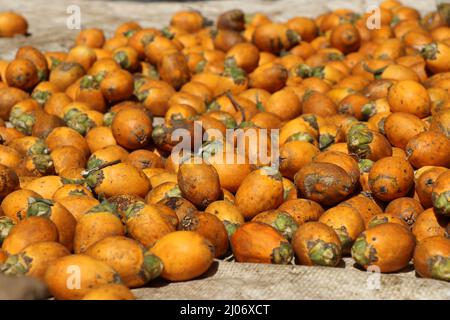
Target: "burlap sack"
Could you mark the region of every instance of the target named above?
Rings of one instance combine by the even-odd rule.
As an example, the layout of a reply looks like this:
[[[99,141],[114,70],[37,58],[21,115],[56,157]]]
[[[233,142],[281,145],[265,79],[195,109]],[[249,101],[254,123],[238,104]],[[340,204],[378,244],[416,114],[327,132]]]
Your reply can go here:
[[[450,284],[442,281],[417,278],[414,271],[405,270],[402,274],[387,274],[371,273],[355,269],[352,258],[346,258],[341,268],[311,267],[292,265],[286,266],[225,262],[221,261],[215,264],[208,273],[200,279],[187,282],[175,283],[170,283],[159,280],[152,282],[148,288],[141,288],[133,291],[139,299],[222,299],[226,300],[243,299],[258,299],[262,300],[281,299],[343,299],[347,300],[370,299],[441,299],[450,300]]]

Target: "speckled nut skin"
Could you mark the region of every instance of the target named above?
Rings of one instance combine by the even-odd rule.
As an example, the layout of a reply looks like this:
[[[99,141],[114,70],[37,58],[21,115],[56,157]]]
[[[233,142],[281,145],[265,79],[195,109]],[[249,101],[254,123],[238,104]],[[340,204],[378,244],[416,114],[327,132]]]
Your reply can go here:
[[[279,231],[286,239],[291,240],[296,231],[298,227],[297,223],[291,215],[286,212],[279,210],[271,210],[260,213],[253,218],[252,221],[261,222],[270,225]]]
[[[231,247],[237,262],[263,263],[270,264],[288,264],[291,260],[293,256],[293,251],[291,246],[287,240],[274,228],[264,223],[253,221],[244,224],[235,231],[231,238]]]
[[[450,222],[450,218],[446,216],[440,214],[436,212],[435,208],[429,208],[421,213],[417,218],[415,223],[412,229],[412,231],[418,242],[422,241],[426,238],[434,236],[446,236],[446,228]]]
[[[97,260],[89,256],[82,254],[75,254],[62,257],[56,260],[47,270],[45,276],[45,282],[53,296],[57,299],[72,300],[81,299],[84,295],[88,293],[91,288],[103,284],[121,283],[120,277],[116,271],[106,263]],[[75,284],[71,286],[66,285],[71,282],[71,278],[75,272],[79,272],[80,276],[79,286]]]
[[[103,239],[90,246],[86,252],[86,254],[98,260],[106,263],[116,270],[119,274],[124,284],[129,287],[138,287],[143,285],[152,279],[158,277],[162,270],[163,266],[159,258],[146,251],[141,244],[134,240],[123,236],[112,236]]]
[[[405,150],[409,161],[414,167],[418,169],[424,166],[437,166],[450,167],[450,158],[448,155],[448,150],[450,150],[450,140],[443,133],[436,131],[426,131],[419,134],[410,139],[406,146]]]
[[[216,170],[212,165],[205,162],[200,158],[193,158],[181,164],[178,171],[178,182],[182,195],[200,209],[204,209],[211,203],[219,199],[222,194],[219,177]],[[199,163],[195,163],[195,160],[199,160]]]
[[[431,195],[433,206],[437,213],[447,216],[450,216],[450,170],[447,171],[439,175],[434,184]]]
[[[347,135],[347,144],[348,150],[352,153],[356,154],[358,157],[376,161],[382,158],[387,157],[392,155],[392,148],[389,142],[381,133],[374,131],[370,129],[364,124],[360,123],[355,123],[350,129]]]
[[[270,167],[263,167],[252,172],[244,179],[236,193],[236,199],[235,203],[246,219],[251,219],[259,213],[268,210],[277,208],[283,201],[283,186],[281,174],[276,170]]]
[[[404,159],[397,157],[385,157],[385,158],[378,160],[371,169],[369,175],[369,185],[372,192],[375,197],[383,201],[390,201],[407,195],[414,184],[414,172],[412,166]]]
[[[342,249],[340,240],[336,232],[329,226],[320,222],[308,222],[299,226],[293,238],[292,243],[298,262],[303,265],[314,265],[335,267],[341,261]]]
[[[366,230],[356,240],[351,250],[352,256],[358,264],[366,269],[370,267],[378,267],[379,271],[385,273],[398,271],[406,267],[412,258],[415,246],[415,240],[413,235],[406,227],[393,223],[385,223]]]
[[[180,222],[178,228],[180,230],[194,231],[200,234],[212,243],[215,249],[215,257],[218,258],[223,257],[227,253],[229,245],[228,234],[225,226],[219,218],[215,215],[211,213],[205,212],[201,212],[198,211],[187,214]]]
[[[416,171],[415,176],[415,190],[422,206],[426,209],[432,207],[432,200],[431,196],[433,187],[436,180],[439,176],[441,174],[448,170],[444,167],[430,166],[426,166]]]
[[[205,273],[212,265],[215,253],[214,247],[209,241],[199,234],[191,231],[177,231],[166,235],[159,240],[150,250],[151,253],[160,258],[164,266],[161,277],[171,281],[184,281],[193,279],[198,277]],[[179,263],[179,261],[184,261],[184,263]]]
[[[450,273],[449,269],[450,261],[450,239],[440,236],[433,236],[425,239],[418,244],[414,253],[414,266],[417,273],[422,277],[427,278],[431,278],[439,280],[450,281]]]
[[[317,202],[322,205],[330,206],[339,203],[353,191],[354,185],[349,175],[340,167],[334,164],[326,163],[313,162],[301,168],[295,176],[294,181],[297,187],[300,196]]]
[[[365,224],[364,220],[357,210],[350,207],[342,206],[336,206],[325,211],[321,216],[318,221],[332,227],[337,234],[340,240],[342,246],[342,250],[344,254],[350,253],[351,247],[356,239],[365,229]]]

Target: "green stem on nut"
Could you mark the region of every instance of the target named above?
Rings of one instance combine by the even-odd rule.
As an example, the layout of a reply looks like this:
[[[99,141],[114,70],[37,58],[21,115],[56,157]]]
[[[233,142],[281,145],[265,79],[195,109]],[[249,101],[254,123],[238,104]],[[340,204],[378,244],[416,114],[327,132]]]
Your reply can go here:
[[[437,256],[433,256],[427,260],[428,267],[430,271],[432,278],[440,280],[449,281],[450,281],[450,259],[449,257]]]
[[[362,266],[366,266],[370,265],[378,260],[377,255],[376,249],[372,246],[366,241],[364,232],[362,235],[357,238],[353,245],[351,249],[351,254],[353,258],[356,262]]]
[[[28,200],[28,207],[26,215],[28,217],[37,216],[50,217],[52,211],[51,207],[55,204],[52,200],[37,198],[30,197]]]
[[[161,259],[147,251],[147,252],[144,253],[144,259],[141,272],[142,278],[143,278],[145,282],[147,282],[158,277],[161,273],[163,269],[163,264],[161,260]]]
[[[292,238],[296,231],[298,227],[298,226],[294,219],[288,214],[284,212],[283,212],[279,214],[278,214],[275,220],[272,225],[274,227],[281,233],[289,240],[292,239]]]
[[[10,218],[5,216],[1,216],[3,217],[0,217],[0,246],[9,234],[11,230],[15,225],[15,221]]]
[[[438,213],[449,216],[450,214],[450,191],[446,191],[439,194],[435,192],[432,192],[432,200],[434,207]]]
[[[291,245],[287,242],[282,242],[279,247],[273,249],[271,259],[272,263],[277,264],[289,264],[291,261],[293,257],[293,250]]]
[[[336,244],[332,243],[328,243],[320,239],[308,241],[307,245],[308,249],[308,255],[314,265],[327,266],[335,266],[339,263],[341,256],[340,250]]]
[[[14,254],[9,256],[5,262],[5,263],[0,266],[0,272],[7,276],[19,276],[26,275],[30,269],[32,261],[31,257],[26,256],[25,253],[20,253],[18,254]]]

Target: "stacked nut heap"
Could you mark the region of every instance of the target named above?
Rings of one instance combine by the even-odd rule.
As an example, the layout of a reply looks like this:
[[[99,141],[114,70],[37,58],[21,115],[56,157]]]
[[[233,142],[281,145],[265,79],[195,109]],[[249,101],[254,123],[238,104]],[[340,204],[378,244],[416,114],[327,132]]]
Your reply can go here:
[[[45,282],[56,299],[134,299],[129,289],[144,286],[157,276],[169,281],[186,281],[203,275],[217,258],[244,262],[337,267],[345,256],[351,256],[361,268],[387,273],[402,271],[413,262],[417,276],[450,281],[450,29],[441,13],[435,11],[423,17],[415,10],[395,0],[387,0],[380,5],[381,27],[369,30],[366,22],[373,17],[341,9],[314,18],[295,17],[285,22],[275,22],[262,13],[246,15],[240,10],[226,11],[213,23],[196,11],[177,12],[162,30],[130,22],[120,25],[109,40],[100,28],[82,29],[69,52],[43,52],[31,46],[20,47],[13,61],[0,61],[0,187],[2,215],[0,219],[0,269],[5,275],[37,277]],[[271,153],[272,146],[252,142],[241,134],[231,137],[246,147],[240,150],[223,138],[230,129],[234,132],[258,132],[260,138],[279,128],[279,164],[248,161],[256,153]],[[190,145],[190,156],[178,158],[174,148],[180,142],[172,135],[178,128],[193,134],[197,129],[206,135],[200,146]],[[15,13],[0,13],[0,37],[27,33],[27,22]],[[163,118],[157,126],[153,117]]]

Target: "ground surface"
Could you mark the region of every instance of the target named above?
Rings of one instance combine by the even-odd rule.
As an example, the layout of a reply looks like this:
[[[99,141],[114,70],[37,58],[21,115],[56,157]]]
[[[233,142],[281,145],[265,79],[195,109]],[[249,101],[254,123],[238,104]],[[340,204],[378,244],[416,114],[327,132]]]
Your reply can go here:
[[[381,275],[364,272],[355,268],[351,259],[346,259],[341,268],[333,268],[244,264],[225,262],[216,263],[206,276],[194,281],[169,284],[159,280],[152,283],[149,287],[135,290],[136,295],[143,299],[450,299],[450,284],[438,281],[415,278],[413,271],[407,269],[404,273],[393,275]],[[343,7],[361,11],[374,1],[355,1],[295,0],[263,1],[234,1],[145,3],[116,1],[112,2],[77,0],[60,0],[56,1],[40,0],[0,0],[0,10],[13,10],[21,13],[29,20],[31,36],[12,39],[0,39],[0,59],[11,59],[20,45],[33,45],[42,50],[66,50],[71,47],[78,30],[70,30],[65,26],[68,16],[67,9],[69,5],[76,4],[80,7],[82,27],[101,27],[110,34],[120,22],[135,20],[145,26],[161,27],[168,24],[171,14],[179,10],[190,8],[201,10],[207,17],[214,19],[219,13],[232,8],[240,8],[247,12],[267,12],[275,20],[284,20],[296,15],[315,16],[328,10]],[[434,9],[435,2],[431,0],[407,1],[403,3],[417,7],[423,13]]]

